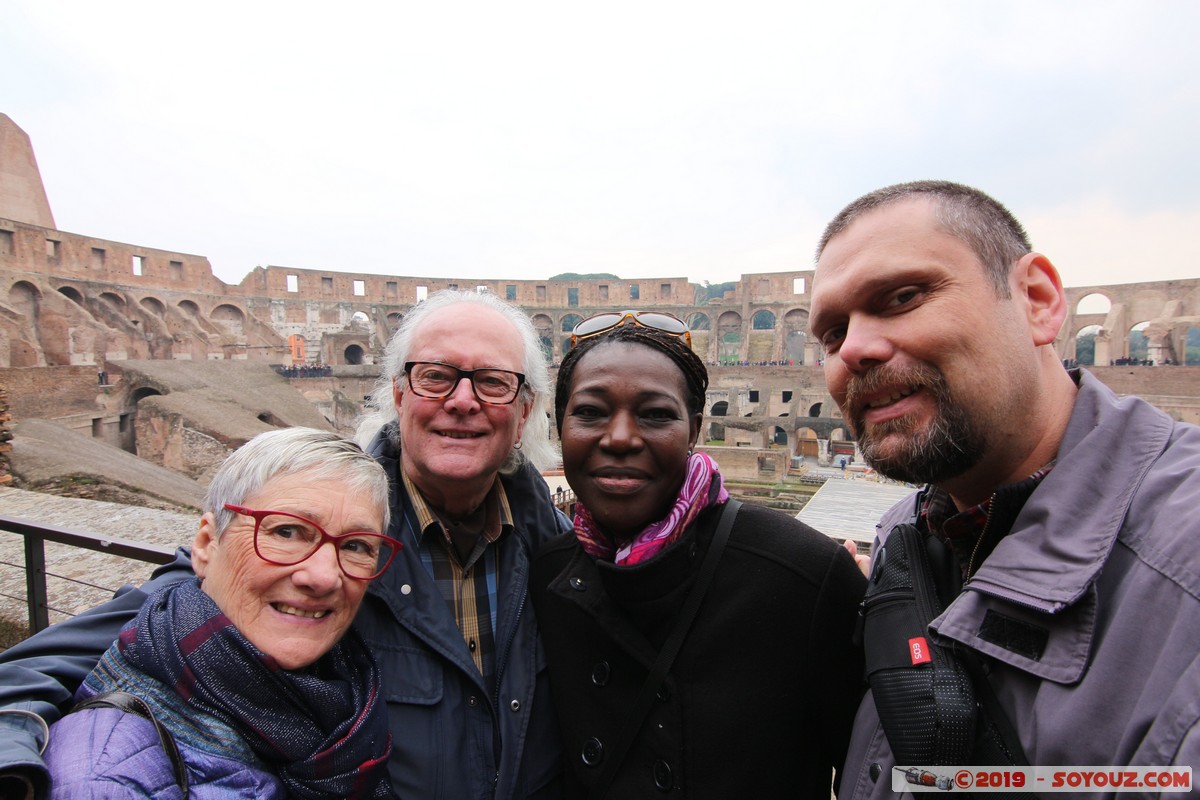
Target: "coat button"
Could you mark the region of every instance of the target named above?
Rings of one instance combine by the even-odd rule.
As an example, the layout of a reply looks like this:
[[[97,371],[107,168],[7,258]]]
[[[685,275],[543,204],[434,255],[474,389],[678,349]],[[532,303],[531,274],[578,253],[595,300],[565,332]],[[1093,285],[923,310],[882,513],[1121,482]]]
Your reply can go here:
[[[657,699],[661,702],[667,702],[670,697],[670,692],[666,685],[661,686],[656,695]]]
[[[872,782],[877,782],[882,772],[882,766],[878,763],[872,763],[869,768],[869,775]]]
[[[598,765],[603,757],[604,746],[601,741],[594,737],[585,741],[582,748],[581,756],[584,764],[589,767],[594,767]]]
[[[609,681],[611,673],[609,664],[605,661],[601,661],[594,666],[591,675],[591,679],[593,684],[598,687],[603,687],[607,685]]]
[[[510,703],[510,707],[513,712],[518,712],[521,706],[519,700],[513,699]]]
[[[673,787],[673,773],[669,764],[662,760],[657,760],[654,765],[653,770],[655,785],[658,790],[662,792],[670,792]]]
[[[471,707],[476,707],[478,703],[476,696],[471,695],[468,699],[468,705]]]
[[[569,583],[571,587],[577,591],[586,591],[587,585],[585,581],[579,577],[575,577],[570,579]]]

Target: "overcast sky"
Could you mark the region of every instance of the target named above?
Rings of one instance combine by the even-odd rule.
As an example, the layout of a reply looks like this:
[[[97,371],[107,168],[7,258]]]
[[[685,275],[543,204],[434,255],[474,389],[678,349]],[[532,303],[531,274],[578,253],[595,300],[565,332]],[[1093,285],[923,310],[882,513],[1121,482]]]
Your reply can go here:
[[[65,231],[209,257],[218,278],[237,284],[256,264],[421,276],[542,279],[561,272],[612,272],[623,278],[684,276],[695,282],[736,280],[742,273],[809,269],[819,230],[843,205],[868,190],[907,179],[944,178],[976,185],[1008,204],[1071,286],[1200,276],[1200,2],[963,2],[727,3],[419,2],[361,3],[6,0],[0,30],[0,108],[31,136],[57,225]]]

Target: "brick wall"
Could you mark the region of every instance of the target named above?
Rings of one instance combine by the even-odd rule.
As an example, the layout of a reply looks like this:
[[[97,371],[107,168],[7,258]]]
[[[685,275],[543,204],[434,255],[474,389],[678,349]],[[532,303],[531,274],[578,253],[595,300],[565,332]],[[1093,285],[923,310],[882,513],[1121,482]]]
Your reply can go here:
[[[15,421],[28,418],[58,419],[79,415],[90,418],[107,413],[116,413],[116,409],[106,409],[105,401],[114,390],[100,388],[96,367],[78,366],[50,367],[0,368],[0,384],[8,389],[10,401],[10,413]],[[109,382],[116,382],[118,378],[110,373]]]

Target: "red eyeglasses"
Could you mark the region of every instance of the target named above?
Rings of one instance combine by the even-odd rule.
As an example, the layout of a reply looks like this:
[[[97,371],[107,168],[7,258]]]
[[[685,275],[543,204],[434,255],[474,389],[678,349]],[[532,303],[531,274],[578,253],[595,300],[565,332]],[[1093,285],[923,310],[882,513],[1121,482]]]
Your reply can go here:
[[[290,513],[268,510],[257,510],[226,503],[224,508],[235,513],[251,517],[255,520],[254,539],[255,550],[259,558],[273,565],[290,566],[306,560],[327,542],[334,542],[339,566],[347,577],[358,580],[371,580],[382,574],[390,565],[396,553],[402,549],[402,543],[388,536],[371,532],[352,532],[336,535],[329,534],[319,525],[311,520]]]

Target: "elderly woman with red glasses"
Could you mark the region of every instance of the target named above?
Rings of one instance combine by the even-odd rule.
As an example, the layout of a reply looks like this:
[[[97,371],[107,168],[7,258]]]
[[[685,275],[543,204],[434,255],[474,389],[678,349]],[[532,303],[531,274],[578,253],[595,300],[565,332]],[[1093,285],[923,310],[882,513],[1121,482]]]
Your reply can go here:
[[[178,582],[153,594],[76,692],[77,708],[52,726],[45,758],[51,778],[51,797],[332,798],[393,797],[386,775],[391,742],[375,659],[350,627],[370,581],[386,570],[401,544],[383,535],[388,523],[388,480],[382,468],[354,444],[332,433],[302,427],[260,434],[229,457],[212,478],[193,548],[194,580]]]
[[[686,324],[667,313],[602,314],[579,323],[558,374],[555,408],[566,478],[577,495],[573,532],[547,543],[535,559],[531,581],[536,613],[546,649],[552,690],[564,742],[568,797],[658,798],[807,797],[828,800],[832,771],[841,767],[862,683],[861,654],[851,639],[865,580],[845,549],[787,514],[730,500],[716,462],[694,449],[700,435],[708,378],[704,363],[692,352]]]

